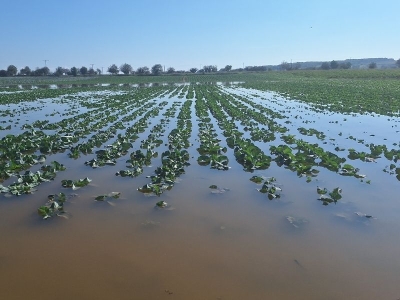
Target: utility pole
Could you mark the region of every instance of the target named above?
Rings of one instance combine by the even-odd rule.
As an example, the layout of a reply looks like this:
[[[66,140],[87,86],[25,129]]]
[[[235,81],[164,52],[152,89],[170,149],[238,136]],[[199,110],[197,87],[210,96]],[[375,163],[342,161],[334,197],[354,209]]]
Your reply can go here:
[[[48,60],[43,60],[45,63],[45,68],[47,65],[47,61],[50,61]]]
[[[93,67],[90,69],[93,69],[94,64],[89,64]]]
[[[101,67],[102,69],[102,73],[101,73],[103,76],[103,68],[105,67]]]

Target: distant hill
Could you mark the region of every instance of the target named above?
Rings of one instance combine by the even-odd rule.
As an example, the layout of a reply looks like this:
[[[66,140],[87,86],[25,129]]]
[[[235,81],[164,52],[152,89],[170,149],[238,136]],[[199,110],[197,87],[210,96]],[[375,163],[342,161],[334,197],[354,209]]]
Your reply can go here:
[[[351,62],[351,69],[367,69],[370,63],[376,62],[377,69],[385,69],[396,68],[396,60],[392,58],[363,58],[361,59],[356,59],[336,60],[339,64],[344,63]],[[306,62],[292,62],[293,66],[299,63],[301,69],[319,69],[324,61],[308,61]],[[268,65],[264,67],[268,68],[266,69],[279,70],[281,65]]]

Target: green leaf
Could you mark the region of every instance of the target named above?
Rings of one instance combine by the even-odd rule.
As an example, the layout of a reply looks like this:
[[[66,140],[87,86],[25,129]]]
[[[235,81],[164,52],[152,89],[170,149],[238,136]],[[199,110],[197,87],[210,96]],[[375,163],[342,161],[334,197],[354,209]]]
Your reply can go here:
[[[38,214],[44,218],[42,219],[46,219],[51,217],[51,211],[49,207],[45,206],[40,206],[42,207],[38,208]]]
[[[335,202],[341,199],[342,198],[341,194],[342,190],[338,187],[336,188],[330,193],[329,194],[330,196]]]

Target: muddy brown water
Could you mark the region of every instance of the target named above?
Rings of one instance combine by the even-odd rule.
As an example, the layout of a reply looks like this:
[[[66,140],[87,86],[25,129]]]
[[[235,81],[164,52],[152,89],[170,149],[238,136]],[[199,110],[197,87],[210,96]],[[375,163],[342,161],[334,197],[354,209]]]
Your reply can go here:
[[[323,171],[309,184],[291,172],[272,163],[270,169],[253,173],[244,172],[241,166],[231,158],[229,171],[218,171],[196,165],[197,152],[191,147],[191,165],[174,188],[159,197],[146,197],[135,189],[149,181],[145,177],[159,164],[159,158],[153,160],[153,168],[146,168],[143,175],[136,178],[121,178],[113,175],[121,166],[92,169],[83,165],[84,157],[76,161],[57,155],[57,160],[74,167],[58,173],[55,181],[42,184],[34,195],[7,198],[0,195],[0,299],[280,299],[396,299],[400,297],[399,278],[400,271],[399,206],[399,183],[395,178],[375,169],[370,164],[366,168],[373,184],[368,185],[353,178],[342,177],[329,171]],[[68,199],[64,209],[69,212],[70,219],[56,217],[43,221],[36,213],[37,208],[45,203],[47,195],[59,192],[77,195]],[[283,190],[281,199],[271,201],[255,189],[259,186],[248,180],[254,174],[276,177]],[[343,190],[343,198],[335,205],[324,206],[317,199],[316,186],[326,186],[330,189],[339,185]],[[89,186],[74,191],[60,187],[60,179],[82,178],[87,176],[93,180]],[[94,201],[94,196],[113,191],[121,191],[121,199],[110,200],[113,204]],[[212,194],[209,188],[212,184],[230,189],[223,194]],[[287,216],[308,220],[297,228],[288,222]],[[155,209],[155,203],[161,199],[169,203],[171,210]],[[356,211],[372,214],[375,219],[357,218]],[[194,144],[197,132],[192,132],[192,140]]]

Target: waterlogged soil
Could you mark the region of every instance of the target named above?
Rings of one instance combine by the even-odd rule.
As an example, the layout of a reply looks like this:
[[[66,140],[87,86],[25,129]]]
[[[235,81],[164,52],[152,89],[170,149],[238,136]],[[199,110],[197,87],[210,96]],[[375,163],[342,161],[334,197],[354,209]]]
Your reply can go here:
[[[75,126],[73,131],[59,135],[76,134],[78,140],[61,151],[46,154],[46,161],[20,171],[30,170],[35,172],[55,160],[65,166],[67,170],[57,172],[54,179],[37,185],[31,193],[18,196],[3,192],[0,196],[0,290],[3,299],[234,299],[397,299],[400,295],[398,284],[400,243],[398,239],[400,207],[398,200],[400,185],[395,170],[400,167],[397,160],[389,160],[383,153],[371,161],[348,157],[349,149],[370,154],[370,145],[386,145],[387,150],[399,150],[398,119],[386,116],[332,113],[295,100],[289,100],[272,93],[232,86],[212,85],[149,87],[148,93],[134,87],[79,93],[60,95],[56,97],[1,105],[1,126],[12,125],[10,129],[0,131],[1,137],[21,134],[28,130],[42,131],[49,135],[68,130],[62,127],[52,126],[50,131],[32,125],[36,120],[53,124],[78,115],[68,126]],[[311,145],[315,144],[345,160],[336,172],[315,161],[313,167],[318,173],[302,173],[288,162],[271,153],[271,146],[287,145],[296,154],[296,143],[291,143],[290,135]],[[188,164],[181,165],[185,172],[174,173],[174,184],[158,193],[141,193],[137,189],[149,184],[156,169],[173,156],[161,154],[178,149],[188,151]],[[128,136],[128,129],[139,122],[142,126],[127,151],[113,158],[115,163],[93,168],[84,163],[97,157],[95,151],[105,149],[119,139],[117,135]],[[130,154],[138,150],[147,151],[140,146],[151,139],[153,133],[163,142],[150,149],[157,153],[136,177],[115,176],[122,170],[134,170],[127,167]],[[120,121],[124,124],[109,139],[92,149],[92,153],[83,153],[70,158],[71,148]],[[238,154],[246,139],[272,160],[267,167],[251,168]],[[46,204],[49,194],[65,193],[64,212],[44,220],[38,213],[38,208]],[[220,147],[214,166],[198,164],[199,148],[207,156],[206,146],[211,138]],[[61,187],[61,179],[76,180],[87,177],[91,180],[88,185],[75,190]],[[269,128],[275,139],[265,142],[254,137],[257,129]],[[346,164],[353,166],[359,176],[344,174],[342,168]],[[95,201],[96,196],[119,192],[119,198],[106,197],[105,201]],[[18,172],[0,183],[6,187],[17,181]],[[230,120],[243,135],[228,130],[223,120]],[[179,147],[172,139],[182,139],[188,131],[188,144]],[[96,113],[97,119],[86,122],[83,113]],[[229,136],[238,136],[234,147],[230,148]],[[91,133],[79,135],[80,126],[84,126]],[[103,127],[93,127],[102,119],[106,120]],[[254,176],[259,176],[261,183],[249,181]],[[256,114],[266,116],[266,120],[252,118]],[[189,120],[182,112],[189,106]],[[156,207],[159,201],[167,202],[165,207]],[[170,136],[174,129],[180,129],[179,135]],[[266,180],[269,192],[262,194]],[[332,193],[336,187],[340,189],[340,195]],[[156,112],[143,120],[147,112]],[[139,111],[147,102],[152,105]],[[286,129],[279,132],[277,125]],[[225,117],[219,121],[219,112]]]

